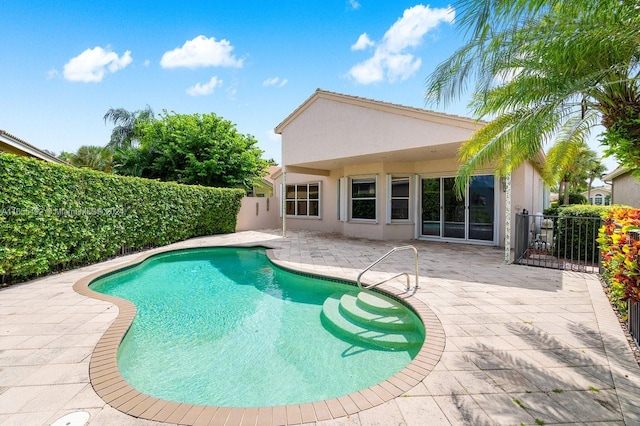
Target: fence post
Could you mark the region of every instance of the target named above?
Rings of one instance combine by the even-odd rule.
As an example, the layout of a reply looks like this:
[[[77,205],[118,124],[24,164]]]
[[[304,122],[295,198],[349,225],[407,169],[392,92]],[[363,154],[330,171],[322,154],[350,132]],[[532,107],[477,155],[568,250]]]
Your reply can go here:
[[[524,209],[522,213],[516,213],[515,234],[516,236],[515,241],[515,245],[514,262],[517,262],[521,260],[525,252],[528,247],[528,241],[529,237],[528,232],[528,211]]]

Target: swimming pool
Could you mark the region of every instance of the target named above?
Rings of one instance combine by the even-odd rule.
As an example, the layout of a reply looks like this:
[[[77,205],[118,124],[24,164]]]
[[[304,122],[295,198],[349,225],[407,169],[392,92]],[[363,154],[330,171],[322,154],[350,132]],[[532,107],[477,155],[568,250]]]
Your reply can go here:
[[[399,349],[388,345],[383,347],[350,337],[326,319],[322,307],[355,293],[353,286],[294,273],[277,267],[270,262],[262,249],[207,248],[175,251],[154,256],[137,265],[94,280],[91,285],[92,290],[132,301],[138,308],[137,316],[118,349],[118,367],[123,378],[132,386],[140,391],[158,398],[184,403],[222,406],[253,407],[303,403],[338,397],[375,385],[403,369],[420,350],[421,342],[413,340]],[[413,312],[406,311],[424,340],[422,324]]]

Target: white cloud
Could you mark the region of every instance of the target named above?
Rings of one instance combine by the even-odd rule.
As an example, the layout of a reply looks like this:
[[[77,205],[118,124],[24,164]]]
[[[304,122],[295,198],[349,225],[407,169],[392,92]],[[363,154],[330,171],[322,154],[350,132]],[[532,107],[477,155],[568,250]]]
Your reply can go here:
[[[184,67],[188,68],[207,67],[211,66],[216,67],[243,67],[243,59],[236,59],[232,53],[234,48],[227,39],[223,39],[218,41],[213,37],[207,38],[203,35],[199,35],[193,39],[185,42],[183,46],[170,51],[165,52],[162,57],[160,63],[163,68],[169,68]]]
[[[385,33],[381,42],[377,44],[373,56],[355,65],[349,70],[348,75],[360,84],[369,84],[384,81],[394,82],[398,80],[404,80],[412,76],[421,67],[421,59],[416,57],[407,51],[420,45],[425,35],[442,23],[454,23],[455,12],[452,7],[431,9],[429,6],[417,5],[404,11],[403,16],[396,21]],[[361,50],[374,44],[364,32],[355,44],[351,46],[351,50]]]
[[[262,86],[265,87],[271,86],[278,87],[282,87],[288,83],[288,79],[281,79],[278,77],[273,77],[263,81]]]
[[[210,80],[210,81],[204,84],[197,83],[193,86],[187,89],[186,91],[189,95],[193,96],[197,96],[208,95],[213,93],[215,88],[222,85],[223,81],[218,79],[215,75]]]
[[[355,44],[352,45],[351,48],[352,51],[363,50],[374,45],[374,42],[368,37],[367,33],[362,33],[359,37]]]
[[[148,59],[144,61],[143,64],[144,67],[148,67],[150,66],[150,62]]]
[[[79,55],[71,59],[64,65],[63,74],[64,78],[70,81],[91,82],[101,82],[104,76],[108,72],[113,73],[128,66],[132,61],[131,52],[127,50],[121,57],[109,48],[103,49],[102,47],[96,46],[95,48],[86,50]]]
[[[387,77],[390,82],[394,82],[398,80],[405,80],[410,77],[420,68],[421,62],[421,58],[414,59],[414,56],[410,54],[397,54],[395,55],[391,55],[387,57],[385,62],[387,73]]]
[[[381,81],[384,79],[384,71],[383,58],[377,54],[372,57],[362,62],[357,64],[350,69],[349,74],[355,81],[361,84],[369,84]]]
[[[357,0],[348,0],[348,2],[350,6],[353,10],[355,10],[359,9],[361,5],[359,1]]]

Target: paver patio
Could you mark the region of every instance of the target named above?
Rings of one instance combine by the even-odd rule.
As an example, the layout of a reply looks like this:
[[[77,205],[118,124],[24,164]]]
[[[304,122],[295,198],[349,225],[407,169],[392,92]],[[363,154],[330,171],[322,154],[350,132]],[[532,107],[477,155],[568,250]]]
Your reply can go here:
[[[345,425],[480,425],[589,424],[640,425],[640,371],[597,277],[592,275],[503,264],[503,250],[488,247],[416,241],[398,242],[371,241],[305,231],[289,231],[287,238],[281,238],[278,229],[258,232],[252,231],[193,239],[172,245],[176,248],[203,246],[261,244],[272,248],[280,264],[300,270],[354,280],[360,271],[395,246],[413,243],[419,250],[421,287],[414,296],[424,302],[440,319],[446,335],[446,345],[440,361],[426,379],[403,396],[359,413],[318,424]],[[6,288],[0,290],[0,425],[48,425],[69,412],[88,411],[91,425],[143,425],[164,424],[133,418],[112,408],[96,395],[89,381],[89,362],[94,346],[119,313],[112,304],[76,294],[71,287],[80,278],[107,267],[124,263],[140,255],[135,254]],[[413,257],[400,251],[378,266],[367,280],[385,277],[386,272],[412,271]],[[399,281],[391,285],[400,289],[405,285]]]

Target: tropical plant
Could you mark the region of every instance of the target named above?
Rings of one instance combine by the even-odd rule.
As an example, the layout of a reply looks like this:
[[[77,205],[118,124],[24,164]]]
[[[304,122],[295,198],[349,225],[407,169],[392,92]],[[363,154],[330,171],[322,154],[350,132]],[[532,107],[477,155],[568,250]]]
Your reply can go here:
[[[444,105],[462,95],[467,87],[472,86],[474,92],[470,105],[475,117],[491,119],[489,123],[473,135],[460,149],[459,158],[463,163],[458,172],[456,184],[459,192],[476,169],[493,165],[498,175],[508,174],[523,162],[532,158],[550,142],[556,152],[556,166],[563,168],[574,161],[575,155],[593,127],[600,122],[605,128],[604,144],[608,144],[608,153],[616,156],[626,167],[640,169],[640,85],[638,80],[640,67],[640,16],[636,2],[622,2],[615,0],[478,0],[457,2],[456,23],[469,37],[467,42],[431,74],[427,80],[426,99],[431,102]]]
[[[137,123],[153,121],[154,114],[151,108],[147,105],[144,109],[131,112],[123,108],[112,108],[107,111],[103,118],[106,124],[108,120],[113,123],[114,127],[111,134],[110,140],[106,146],[112,149],[126,149],[135,147],[137,142],[136,127]]]
[[[112,164],[113,158],[111,150],[105,147],[86,145],[82,145],[75,153],[63,152],[58,157],[76,167],[85,168],[111,173],[112,171]]]
[[[591,192],[593,184],[596,179],[602,179],[603,176],[607,169],[600,161],[601,160],[596,160],[590,164],[587,170],[588,187],[588,191],[587,198],[591,201]]]
[[[571,193],[576,193],[584,191],[584,185],[588,178],[590,169],[592,168],[594,163],[599,163],[596,152],[591,149],[584,143],[576,143],[571,145],[572,149],[571,156],[574,161],[566,162],[562,156],[567,155],[567,151],[563,149],[564,145],[558,144],[552,147],[547,154],[545,172],[547,181],[559,181],[559,196],[565,206],[569,203],[569,197]]]
[[[636,302],[640,302],[640,272],[639,268],[640,242],[638,235],[640,228],[640,210],[617,206],[608,211],[608,214],[604,215],[604,225],[601,227],[598,240],[602,256],[603,276],[608,285],[608,295],[621,314],[626,317],[627,311],[627,299]]]

